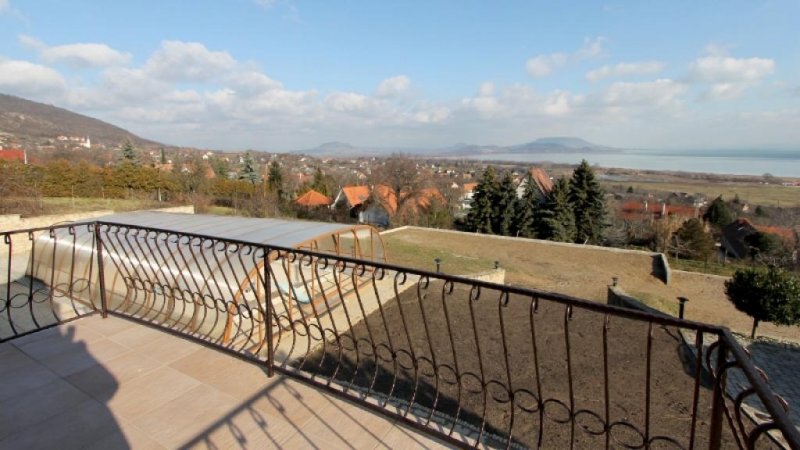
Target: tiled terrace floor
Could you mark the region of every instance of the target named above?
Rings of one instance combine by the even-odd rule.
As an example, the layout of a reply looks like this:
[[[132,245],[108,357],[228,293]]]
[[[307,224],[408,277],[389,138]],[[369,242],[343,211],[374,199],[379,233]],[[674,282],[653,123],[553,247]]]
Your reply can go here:
[[[281,375],[269,378],[260,367],[161,331],[118,318],[93,316],[8,342],[0,344],[0,449],[41,448],[151,449],[168,448],[444,448],[442,444],[372,412]]]

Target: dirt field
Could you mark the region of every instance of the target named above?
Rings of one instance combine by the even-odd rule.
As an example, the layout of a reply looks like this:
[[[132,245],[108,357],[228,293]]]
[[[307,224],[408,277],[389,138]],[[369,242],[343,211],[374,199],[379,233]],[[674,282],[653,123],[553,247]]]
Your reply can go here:
[[[602,448],[606,437],[603,430],[606,402],[604,398],[603,315],[576,308],[568,322],[565,305],[541,301],[537,313],[532,313],[531,298],[512,296],[505,307],[501,307],[496,292],[483,292],[479,300],[470,300],[468,286],[456,284],[452,292],[444,293],[442,282],[434,282],[420,290],[410,288],[346,332],[348,345],[321,347],[299,366],[345,383],[378,392],[460,419],[479,429],[483,421],[487,432],[501,436],[510,436],[513,442],[534,449],[541,438],[541,448],[569,448],[573,437],[576,448]],[[621,318],[610,318],[608,334],[608,415],[613,449],[624,443],[632,448],[642,447],[647,423],[647,323]],[[676,329],[653,326],[649,437],[668,437],[688,448],[691,424],[694,371],[692,362],[685,363]],[[700,383],[696,447],[706,448],[709,428],[710,389]],[[725,429],[723,449],[733,445],[729,429]],[[537,410],[537,399],[544,403],[544,415]],[[505,442],[493,441],[490,446],[505,446]],[[576,420],[571,423],[569,411],[573,411]]]
[[[461,275],[489,270],[497,259],[506,270],[506,283],[515,285],[567,294],[595,301],[606,302],[608,285],[613,277],[618,277],[620,286],[629,294],[658,309],[677,315],[678,296],[689,297],[685,318],[729,326],[735,332],[749,336],[752,320],[735,309],[724,294],[724,277],[675,271],[670,285],[666,285],[652,274],[652,256],[647,253],[627,253],[576,246],[562,246],[531,240],[500,238],[474,234],[446,232],[430,229],[409,228],[383,235],[390,262],[428,270],[435,269],[433,258],[442,257],[442,272]],[[758,329],[759,336],[800,341],[800,327],[780,327],[763,322]]]

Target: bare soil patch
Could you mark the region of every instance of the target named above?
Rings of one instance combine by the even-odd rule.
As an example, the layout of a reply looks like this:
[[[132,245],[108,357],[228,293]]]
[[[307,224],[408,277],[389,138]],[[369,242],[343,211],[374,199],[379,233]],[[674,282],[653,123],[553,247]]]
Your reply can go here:
[[[301,364],[302,368],[337,380],[342,384],[368,389],[463,421],[502,438],[487,443],[493,446],[504,446],[507,435],[513,443],[534,449],[542,439],[540,448],[569,448],[573,438],[576,448],[603,448],[606,443],[605,423],[612,424],[609,438],[613,448],[623,445],[640,448],[646,439],[658,448],[673,448],[662,439],[672,439],[685,449],[689,446],[695,377],[693,359],[687,357],[676,329],[616,317],[610,318],[604,350],[604,315],[576,308],[570,314],[565,305],[541,299],[535,309],[531,298],[511,296],[506,304],[498,292],[484,291],[476,301],[467,286],[457,284],[451,292],[439,281],[409,289],[342,334],[339,345],[329,341]],[[707,447],[711,390],[700,381],[696,448]],[[725,428],[723,448],[733,445],[731,431]],[[651,331],[650,378],[648,385],[648,335]]]

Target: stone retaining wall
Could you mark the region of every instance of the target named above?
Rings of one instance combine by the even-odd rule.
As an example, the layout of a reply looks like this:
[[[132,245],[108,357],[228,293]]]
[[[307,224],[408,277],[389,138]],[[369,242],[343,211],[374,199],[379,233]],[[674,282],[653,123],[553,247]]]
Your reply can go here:
[[[617,286],[609,286],[608,289],[607,304],[609,305],[618,306],[630,309],[634,309],[652,314],[671,317],[663,312],[646,305],[637,299],[630,296]]]

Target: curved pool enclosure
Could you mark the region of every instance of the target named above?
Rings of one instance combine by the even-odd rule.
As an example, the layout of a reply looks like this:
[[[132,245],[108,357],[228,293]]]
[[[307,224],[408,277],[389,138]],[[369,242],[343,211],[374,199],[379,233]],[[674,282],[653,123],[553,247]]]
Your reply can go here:
[[[307,250],[383,263],[387,260],[381,235],[372,226],[302,221],[168,213],[146,211],[110,215],[41,235],[34,240],[28,274],[32,277],[80,302],[99,306],[99,287],[97,255],[102,253],[103,281],[108,310],[145,317],[156,322],[168,322],[208,335],[217,335],[219,342],[228,343],[237,335],[244,335],[248,342],[264,334],[266,288],[270,290],[274,309],[291,318],[309,313],[315,302],[323,301],[328,293],[353,290],[355,278],[348,271],[318,258],[306,259],[296,253],[282,250]],[[98,241],[102,247],[98,253]]]

